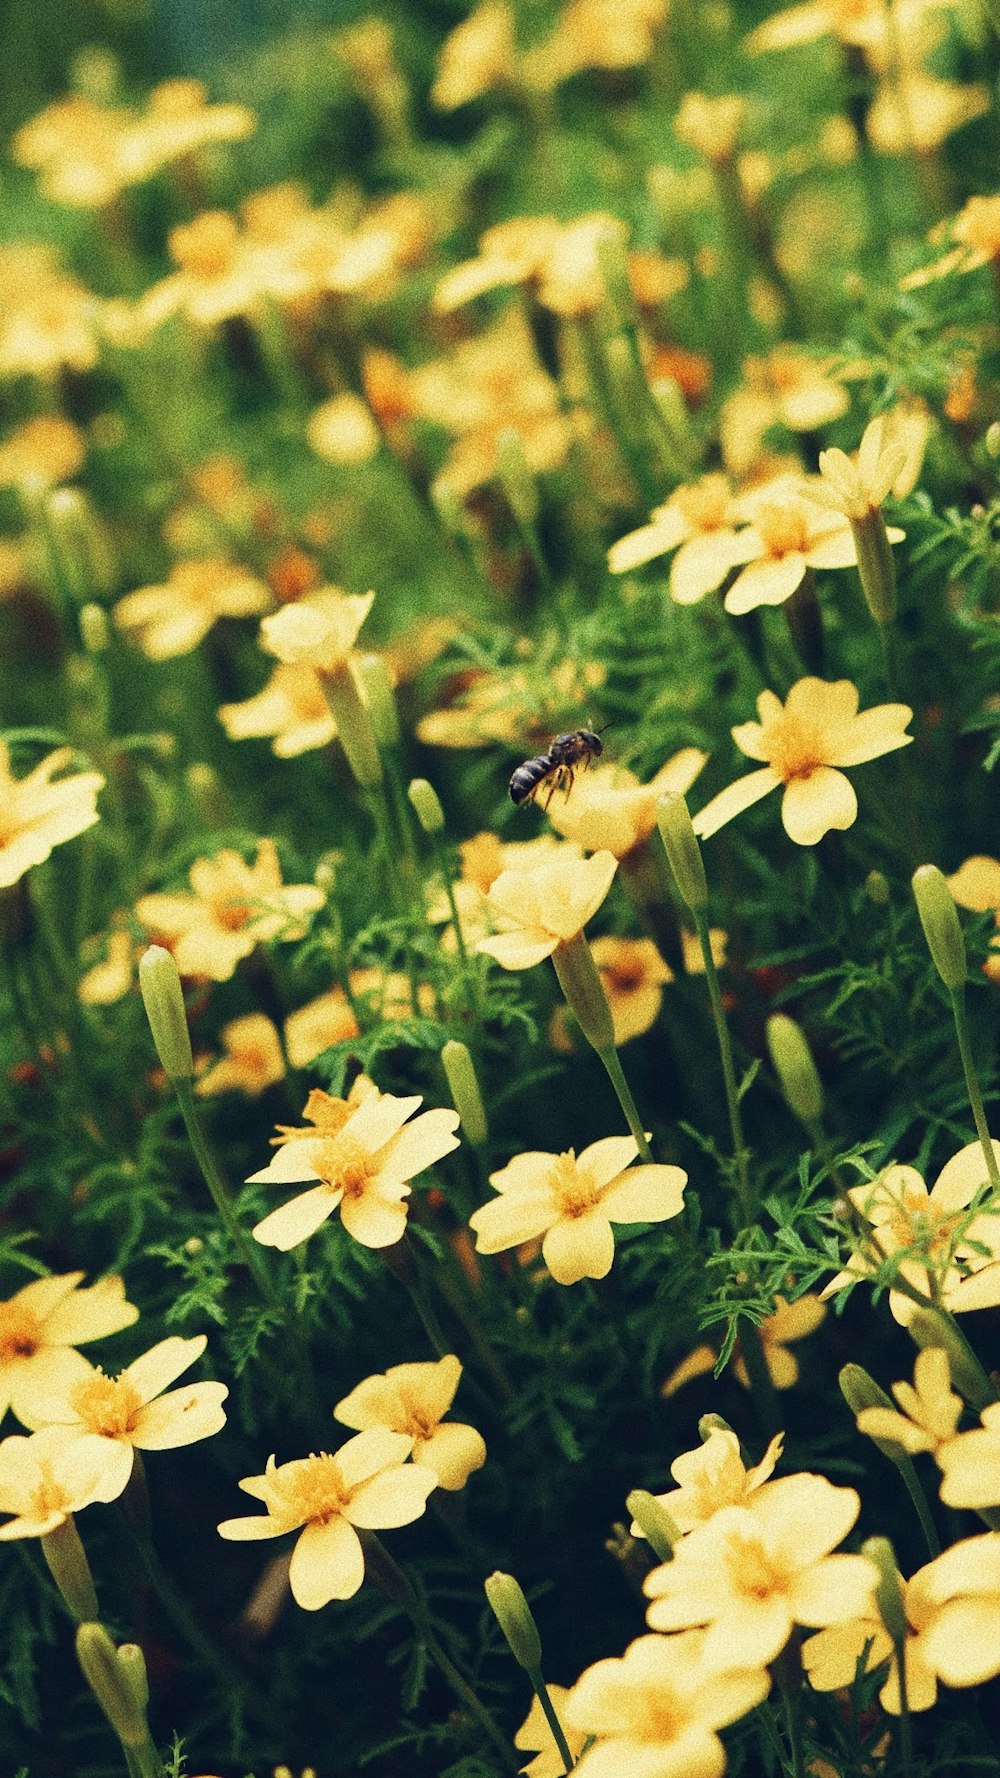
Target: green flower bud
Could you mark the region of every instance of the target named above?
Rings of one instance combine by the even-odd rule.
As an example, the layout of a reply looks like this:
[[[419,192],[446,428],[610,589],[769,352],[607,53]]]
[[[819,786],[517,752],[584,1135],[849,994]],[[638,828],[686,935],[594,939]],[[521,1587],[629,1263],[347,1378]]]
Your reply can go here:
[[[851,1363],[843,1366],[838,1378],[840,1390],[847,1405],[856,1418],[864,1409],[875,1407],[895,1411],[895,1404],[889,1396],[860,1365]],[[883,1455],[898,1466],[907,1455],[901,1446],[891,1441],[873,1437],[872,1442]]]
[[[497,473],[516,519],[525,530],[532,530],[538,520],[539,499],[536,481],[526,458],[523,441],[519,433],[512,428],[505,428],[498,436],[496,446]]]
[[[873,1566],[879,1574],[875,1589],[876,1603],[885,1628],[897,1647],[905,1642],[908,1628],[904,1604],[901,1581],[892,1546],[887,1537],[877,1536],[868,1539],[862,1544],[861,1553]]]
[[[636,306],[628,269],[628,260],[624,241],[618,230],[609,229],[598,238],[596,245],[596,255],[609,301],[616,312],[619,323],[627,325],[634,321]]]
[[[614,1049],[614,1027],[606,992],[584,934],[580,932],[573,938],[559,944],[552,955],[552,962],[566,1001],[574,1015],[586,1040],[599,1054]]]
[[[153,945],[146,950],[139,964],[139,984],[153,1039],[160,1061],[171,1082],[190,1081],[194,1073],[192,1050],[179,974],[175,960],[170,952],[162,946]]]
[[[118,1660],[123,1679],[137,1710],[144,1715],[149,1704],[149,1690],[147,1670],[144,1655],[140,1646],[134,1643],[124,1643],[117,1650]]]
[[[185,783],[199,817],[206,827],[213,828],[225,827],[231,824],[233,819],[233,810],[226,791],[216,770],[209,763],[197,761],[187,767],[184,774]]]
[[[657,800],[657,822],[678,891],[689,909],[696,913],[706,909],[708,902],[707,883],[700,846],[694,831],[685,799],[680,793],[670,793]]]
[[[771,1060],[790,1108],[808,1129],[819,1123],[823,1112],[823,1088],[807,1040],[800,1026],[789,1016],[777,1012],[766,1021],[766,1036]]]
[[[73,1518],[69,1516],[63,1523],[41,1539],[42,1552],[59,1592],[73,1615],[81,1622],[96,1619],[98,1614],[98,1604],[90,1567]]]
[[[944,985],[953,993],[964,986],[967,976],[965,941],[953,896],[943,873],[935,865],[927,864],[919,867],[913,874],[912,885],[923,932],[935,966]]]
[[[86,1622],[79,1625],[76,1635],[76,1650],[81,1670],[101,1708],[125,1748],[143,1747],[148,1739],[148,1728],[120,1664],[116,1646],[105,1628],[99,1622]]]
[[[488,1126],[472,1056],[466,1045],[458,1040],[450,1040],[442,1047],[441,1058],[453,1103],[459,1115],[465,1135],[474,1147],[482,1147],[488,1139]]]
[[[858,570],[865,599],[873,620],[883,628],[894,620],[897,610],[895,565],[884,519],[880,508],[870,508],[863,517],[850,519],[857,555]]]
[[[437,834],[443,831],[445,826],[444,812],[436,792],[428,780],[424,778],[415,778],[409,783],[407,795],[417,815],[421,828],[429,835]]]
[[[890,886],[887,879],[883,873],[877,870],[871,870],[865,880],[865,891],[873,905],[884,906],[889,904],[891,897]]]
[[[382,768],[372,713],[349,663],[336,672],[322,677],[322,688],[337,727],[338,736],[349,766],[359,786],[364,789],[374,789],[382,784]]]
[[[106,652],[110,645],[111,633],[107,614],[103,607],[93,602],[87,602],[81,608],[79,614],[79,623],[81,639],[85,652],[91,656],[100,655]]]
[[[381,746],[392,747],[399,743],[400,733],[394,688],[384,659],[378,653],[365,653],[358,657],[356,665],[359,673],[376,739]]]
[[[701,1416],[698,1422],[698,1430],[699,1436],[703,1443],[707,1441],[713,1432],[717,1431],[732,1432],[732,1428],[722,1416],[716,1413],[711,1413]]]
[[[540,1672],[542,1650],[538,1631],[533,1615],[520,1585],[514,1576],[497,1570],[486,1579],[484,1586],[488,1602],[501,1628],[515,1659],[529,1674]]]
[[[627,1496],[626,1505],[638,1530],[646,1540],[661,1562],[672,1560],[673,1548],[681,1535],[678,1528],[665,1508],[651,1493],[645,1490],[634,1490]]]

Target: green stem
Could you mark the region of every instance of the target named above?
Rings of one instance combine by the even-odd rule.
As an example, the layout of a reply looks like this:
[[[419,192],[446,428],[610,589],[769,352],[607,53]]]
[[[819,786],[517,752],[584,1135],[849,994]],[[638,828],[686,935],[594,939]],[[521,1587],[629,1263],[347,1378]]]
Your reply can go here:
[[[564,1766],[564,1772],[567,1776],[572,1770],[575,1763],[543,1676],[540,1669],[528,1670],[528,1676],[549,1726]]]
[[[119,1522],[123,1525],[166,1615],[194,1653],[213,1671],[218,1681],[228,1690],[236,1689],[242,1694],[245,1690],[244,1676],[232,1661],[218,1649],[202,1629],[189,1607],[163,1568],[151,1540],[136,1530],[126,1515],[121,1513]]]
[[[783,1426],[784,1420],[779,1397],[767,1363],[763,1342],[758,1325],[744,1317],[739,1337],[740,1350],[749,1380],[751,1392],[762,1434],[769,1439]]]
[[[986,1120],[983,1099],[970,1043],[964,987],[949,990],[959,1050],[968,1094],[978,1137],[982,1147],[988,1176],[994,1191],[1000,1192],[1000,1171]]]
[[[188,1080],[178,1079],[174,1083],[179,1105],[194,1155],[223,1225],[254,1278],[267,1305],[284,1317],[284,1310],[260,1250],[238,1221],[229,1191],[199,1121],[191,1084]]]
[[[98,1616],[98,1603],[90,1566],[74,1520],[71,1514],[63,1523],[41,1539],[42,1552],[54,1581],[69,1610],[80,1621],[96,1620]]]
[[[748,1168],[748,1155],[743,1132],[736,1075],[730,1036],[724,1010],[718,973],[712,953],[708,921],[704,909],[695,909],[694,915],[703,961],[722,1067],[733,1148],[737,1187],[740,1204],[741,1227],[747,1227],[754,1221],[754,1203]]]
[[[597,1052],[608,1074],[638,1149],[640,1159],[649,1165],[653,1158],[639,1114],[625,1076],[615,1047],[611,1045]]]
[[[898,1747],[903,1778],[913,1778],[913,1747],[912,1724],[908,1698],[906,1663],[906,1645],[904,1640],[894,1642],[899,1690]]]
[[[801,1719],[801,1688],[802,1674],[798,1643],[794,1638],[782,1651],[773,1665],[773,1670],[785,1707],[791,1778],[805,1778],[804,1752]]]

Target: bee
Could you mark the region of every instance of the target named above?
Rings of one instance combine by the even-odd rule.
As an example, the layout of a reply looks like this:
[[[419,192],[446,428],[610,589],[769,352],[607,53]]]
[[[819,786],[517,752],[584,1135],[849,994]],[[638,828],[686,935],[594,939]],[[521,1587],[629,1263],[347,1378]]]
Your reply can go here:
[[[547,807],[557,788],[569,794],[577,773],[602,754],[603,746],[598,733],[588,729],[581,729],[555,736],[547,752],[526,761],[515,770],[510,779],[509,790],[512,801],[518,806],[533,800],[543,788],[548,788]]]

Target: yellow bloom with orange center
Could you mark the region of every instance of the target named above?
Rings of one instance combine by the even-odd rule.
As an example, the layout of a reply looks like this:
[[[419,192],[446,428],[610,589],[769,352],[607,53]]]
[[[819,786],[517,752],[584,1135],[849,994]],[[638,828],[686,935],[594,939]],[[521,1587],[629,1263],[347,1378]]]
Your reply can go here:
[[[106,780],[97,772],[78,773],[53,781],[56,774],[72,761],[72,748],[57,748],[24,777],[16,780],[11,770],[8,745],[0,739],[0,890],[12,886],[32,867],[45,861],[56,846],[74,838],[99,821],[96,799]]]
[[[901,1382],[892,1385],[892,1393],[898,1403],[899,1411],[877,1406],[862,1409],[856,1418],[859,1431],[872,1438],[890,1441],[912,1455],[922,1452],[932,1452],[941,1464],[945,1451],[955,1443],[958,1424],[964,1410],[964,1403],[951,1387],[951,1373],[946,1353],[938,1347],[919,1351],[915,1362],[913,1384]]]
[[[720,586],[737,558],[732,553],[742,509],[726,477],[715,472],[674,490],[667,502],[653,510],[649,523],[620,539],[609,551],[608,566],[613,574],[627,572],[665,554],[676,551],[668,585],[672,599],[681,604],[693,604]]]
[[[768,1484],[781,1454],[784,1435],[780,1432],[772,1438],[759,1464],[747,1468],[741,1455],[738,1435],[728,1428],[714,1427],[699,1447],[678,1457],[670,1466],[670,1473],[679,1486],[654,1497],[665,1509],[680,1532],[686,1533],[707,1522],[718,1512],[728,1507],[745,1505],[751,1496]],[[632,1536],[643,1535],[641,1528],[634,1523],[631,1528]]]
[[[568,1725],[593,1740],[573,1770],[584,1778],[696,1778],[721,1778],[727,1759],[717,1730],[740,1719],[762,1702],[770,1688],[769,1676],[748,1654],[722,1668],[707,1656],[708,1638],[696,1631],[668,1638],[646,1635],[632,1642],[620,1659],[603,1659],[586,1670],[573,1687],[563,1709]]]
[[[611,1011],[616,1048],[644,1034],[654,1025],[662,1006],[663,986],[674,980],[673,971],[665,964],[653,940],[602,936],[592,942],[591,950]],[[566,1021],[567,1008],[559,1007],[553,1016],[550,1038],[554,1047],[564,1050],[572,1049]]]
[[[52,246],[31,240],[0,247],[0,285],[5,295],[0,321],[0,375],[11,376],[25,374],[49,379],[64,366],[82,372],[92,369],[98,358],[96,324],[97,301],[86,288],[61,270]]]
[[[281,1145],[266,1167],[250,1176],[250,1183],[288,1184],[309,1181],[318,1182],[261,1221],[252,1232],[260,1243],[286,1251],[309,1239],[338,1208],[346,1231],[362,1245],[378,1249],[395,1244],[405,1232],[410,1181],[460,1145],[454,1133],[460,1121],[455,1111],[438,1107],[413,1118],[423,1101],[420,1095],[401,1098],[389,1094],[369,1093],[334,1130],[303,1131]]]
[[[323,1051],[358,1035],[359,1029],[357,1018],[344,990],[337,986],[287,1016],[284,1027],[285,1042],[290,1063],[296,1069],[306,1069]]]
[[[301,294],[302,275],[279,244],[258,240],[241,229],[230,212],[215,210],[203,212],[190,221],[173,227],[168,237],[168,249],[178,269],[147,292],[137,305],[133,319],[136,339],[161,325],[174,314],[183,313],[194,326],[209,328],[235,316],[249,314],[263,297],[283,301]]]
[[[888,1662],[888,1672],[879,1694],[882,1705],[890,1714],[900,1714],[900,1683],[895,1647],[872,1596],[863,1613],[819,1631],[802,1644],[802,1662],[811,1687],[820,1692],[848,1689],[855,1681],[859,1664],[864,1656],[863,1672],[869,1673]],[[927,1660],[921,1632],[932,1622],[933,1614],[924,1579],[928,1571],[925,1567],[908,1581],[898,1577],[907,1626],[904,1648],[907,1708],[920,1711],[932,1708],[937,1700],[937,1681],[933,1667]]]
[[[669,793],[686,794],[706,763],[708,755],[696,747],[686,747],[666,762],[646,785],[625,767],[614,763],[602,764],[577,776],[570,792],[558,790],[545,804],[552,826],[564,837],[589,852],[605,851],[620,860],[649,839],[656,826],[656,806],[660,797]]]
[[[974,855],[964,861],[957,871],[948,878],[948,885],[958,905],[978,913],[992,912],[999,932],[990,941],[990,952],[1000,952],[1000,861],[986,855]],[[1000,956],[989,955],[983,965],[983,972],[993,980],[1000,981]]]
[[[205,1352],[208,1338],[203,1335],[188,1339],[170,1335],[113,1377],[91,1366],[67,1387],[51,1394],[33,1390],[24,1423],[35,1430],[46,1426],[60,1429],[68,1446],[86,1438],[88,1459],[93,1436],[103,1441],[104,1450],[99,1499],[106,1502],[119,1498],[132,1474],[135,1451],[173,1449],[213,1436],[226,1422],[222,1405],[228,1394],[227,1386],[214,1382],[200,1382],[173,1389],[169,1386]]]
[[[598,851],[591,858],[580,859],[574,846],[571,857],[557,856],[529,870],[504,870],[491,886],[487,899],[490,915],[502,929],[494,936],[480,940],[477,949],[495,958],[505,969],[529,968],[553,954],[557,947],[577,936],[606,898],[619,861],[608,851]]]
[[[525,1778],[564,1778],[565,1764],[554,1740],[551,1729],[536,1694],[526,1719],[514,1736],[514,1747],[522,1753],[536,1752],[536,1757],[520,1768]],[[565,1707],[570,1688],[548,1683],[547,1688],[552,1706],[562,1727],[571,1756],[574,1760],[578,1759],[589,1737],[584,1731],[574,1729],[565,1719]]]
[[[764,691],[756,701],[760,721],[737,725],[732,731],[737,744],[750,758],[767,761],[765,767],[739,780],[720,793],[693,819],[694,830],[704,839],[776,788],[783,787],[782,820],[790,839],[801,845],[815,845],[829,829],[847,829],[856,821],[858,806],[854,790],[840,768],[861,764],[910,744],[913,737],[903,732],[913,710],[902,704],[880,705],[858,714],[858,689],[849,681],[826,682],[808,675],[792,686],[784,705],[773,692]]]
[[[310,665],[278,663],[261,691],[248,700],[219,706],[218,717],[229,739],[235,741],[249,738],[272,737],[272,750],[278,758],[291,758],[327,745],[336,738],[337,730],[317,674]]]
[[[108,1336],[136,1323],[140,1310],[126,1300],[122,1277],[111,1274],[92,1286],[80,1288],[84,1273],[80,1271],[33,1280],[10,1298],[0,1302],[0,1421],[9,1407],[23,1424],[34,1399],[58,1392],[90,1373],[91,1367],[75,1347]]]
[[[105,1448],[99,1437],[83,1437],[68,1445],[61,1428],[51,1427],[34,1433],[30,1438],[15,1435],[0,1441],[0,1512],[15,1515],[0,1525],[0,1540],[11,1541],[27,1537],[46,1537],[65,1523],[71,1515],[104,1496],[101,1491],[105,1466]]]
[[[804,1473],[776,1480],[750,1496],[747,1505],[724,1508],[678,1541],[672,1559],[648,1575],[644,1589],[653,1602],[646,1613],[651,1628],[665,1632],[706,1625],[704,1659],[713,1665],[768,1664],[782,1651],[796,1624],[820,1628],[858,1615],[865,1609],[876,1573],[865,1557],[830,1553],[850,1531],[860,1511],[859,1495],[851,1488],[836,1487],[821,1476]]]
[[[54,414],[42,416],[23,422],[12,431],[0,447],[0,486],[15,486],[25,491],[38,491],[52,487],[73,477],[82,466],[85,455],[85,442],[78,428],[70,421]]]
[[[781,479],[745,499],[742,506],[752,522],[733,539],[730,565],[745,564],[725,594],[725,609],[733,615],[742,615],[763,605],[782,605],[800,586],[808,569],[842,569],[857,564],[856,546],[847,516],[808,499],[793,483]],[[901,540],[903,533],[893,529],[889,534],[892,541]]]
[[[199,1096],[207,1097],[233,1091],[239,1092],[250,1098],[258,1098],[269,1086],[284,1078],[285,1066],[279,1034],[272,1021],[262,1013],[252,1013],[227,1023],[220,1033],[225,1054],[198,1078],[195,1090]]]
[[[190,893],[151,893],[139,899],[135,915],[174,953],[180,974],[226,982],[239,962],[265,941],[294,941],[303,937],[309,917],[324,904],[323,891],[312,885],[284,885],[275,842],[267,837],[259,842],[257,858],[251,866],[235,851],[225,849],[212,858],[200,858],[189,868]]]
[[[1000,1403],[992,1403],[982,1409],[980,1427],[939,1442],[934,1448],[935,1458],[943,1472],[939,1496],[950,1507],[978,1509],[997,1506],[1000,1502]]]
[[[985,266],[1000,264],[1000,195],[972,196],[949,224],[932,230],[931,241],[938,241],[948,232],[955,245],[940,258],[908,275],[902,280],[901,289],[913,289],[952,274],[963,275]]]
[[[870,1251],[855,1251],[845,1268],[824,1289],[822,1296],[828,1298],[857,1278],[871,1275],[885,1259],[896,1259],[900,1276],[955,1314],[1000,1304],[1000,1210],[985,1202],[978,1212],[968,1208],[989,1183],[981,1144],[973,1141],[946,1162],[930,1191],[915,1166],[891,1164],[873,1181],[850,1188],[847,1197],[871,1228]],[[902,1291],[890,1289],[889,1304],[894,1318],[904,1326],[911,1320],[916,1306]],[[994,1151],[1000,1161],[1000,1142],[993,1140]]]
[[[667,1165],[632,1165],[640,1151],[633,1137],[604,1138],[590,1145],[577,1156],[573,1149],[561,1154],[533,1151],[517,1156],[489,1179],[499,1196],[476,1210],[469,1219],[479,1253],[496,1253],[542,1237],[542,1256],[555,1281],[568,1286],[584,1277],[603,1278],[610,1272],[614,1257],[613,1223],[656,1223],[680,1213],[688,1175],[679,1167]]]
[[[284,607],[263,620],[261,627],[261,645],[284,664],[309,667],[322,678],[329,678],[349,669],[354,659],[358,634],[374,602],[375,594],[345,595],[337,588],[323,588],[305,600]]]
[[[274,601],[268,586],[247,570],[218,556],[178,562],[172,566],[166,582],[137,589],[117,602],[113,610],[118,627],[132,635],[147,656],[154,660],[167,660],[190,652],[200,643],[220,618],[250,616],[269,610]]]
[[[434,1471],[439,1486],[451,1492],[463,1488],[470,1474],[484,1465],[487,1447],[479,1432],[470,1426],[454,1422],[442,1423],[454,1400],[463,1369],[458,1358],[448,1354],[436,1362],[402,1364],[391,1367],[385,1373],[367,1378],[336,1405],[333,1417],[358,1432],[381,1428],[412,1438],[412,1461]]]
[[[333,1454],[322,1452],[278,1465],[272,1455],[263,1475],[244,1478],[239,1487],[266,1505],[265,1515],[224,1521],[218,1528],[221,1536],[230,1541],[258,1541],[300,1531],[291,1559],[289,1580],[293,1596],[303,1609],[316,1611],[333,1600],[351,1598],[360,1588],[364,1578],[364,1553],[358,1530],[378,1530],[405,1526],[423,1515],[427,1498],[437,1485],[437,1476],[429,1467],[407,1462],[414,1443],[409,1436],[379,1429],[360,1432]]]

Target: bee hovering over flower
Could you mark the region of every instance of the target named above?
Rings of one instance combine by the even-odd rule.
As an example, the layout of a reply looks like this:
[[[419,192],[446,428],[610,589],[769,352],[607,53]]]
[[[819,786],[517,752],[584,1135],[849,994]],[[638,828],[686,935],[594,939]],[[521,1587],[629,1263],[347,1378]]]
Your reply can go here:
[[[568,795],[574,783],[576,771],[585,769],[588,764],[602,754],[603,746],[598,733],[587,728],[558,735],[553,739],[547,752],[526,761],[515,770],[510,779],[509,790],[512,801],[519,806],[535,799],[543,787],[548,789],[547,807],[557,789],[562,789]]]

